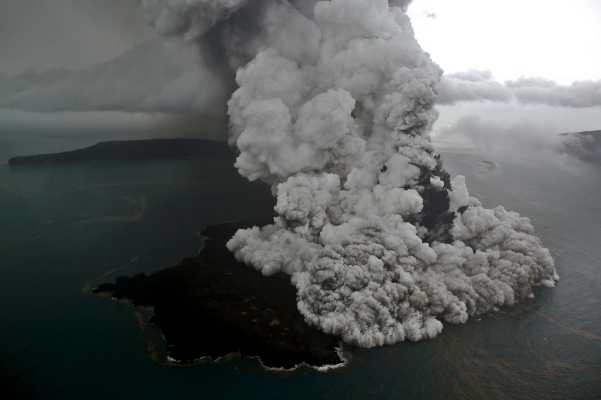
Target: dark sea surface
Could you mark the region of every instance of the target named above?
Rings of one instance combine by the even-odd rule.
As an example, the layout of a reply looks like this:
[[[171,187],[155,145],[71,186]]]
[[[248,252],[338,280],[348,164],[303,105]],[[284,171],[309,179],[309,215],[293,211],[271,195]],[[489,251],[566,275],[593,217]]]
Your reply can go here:
[[[18,390],[45,399],[164,399],[168,398],[359,399],[601,399],[601,171],[598,167],[550,162],[495,162],[471,152],[445,151],[444,158],[449,171],[466,175],[469,190],[488,206],[503,205],[532,218],[538,232],[555,257],[561,280],[556,289],[539,289],[531,302],[455,326],[448,326],[436,340],[368,350],[347,349],[350,365],[324,374],[304,367],[292,373],[266,372],[253,360],[207,363],[191,368],[164,367],[151,362],[137,319],[127,306],[86,294],[83,288],[123,275],[158,270],[175,264],[180,258],[198,253],[201,241],[200,232],[205,225],[252,218],[264,214],[271,205],[258,203],[253,185],[238,177],[229,160],[214,159],[80,165],[45,168],[0,169],[0,384],[6,379],[12,386],[18,376]],[[49,147],[32,139],[26,144],[0,146],[1,161],[17,148],[21,154],[74,148],[56,141]]]

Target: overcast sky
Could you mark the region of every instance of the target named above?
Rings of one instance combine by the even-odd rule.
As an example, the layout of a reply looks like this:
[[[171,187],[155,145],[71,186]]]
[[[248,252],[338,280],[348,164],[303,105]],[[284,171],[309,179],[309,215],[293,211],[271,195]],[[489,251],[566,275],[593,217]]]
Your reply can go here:
[[[38,69],[59,66],[79,68],[112,58],[117,54],[124,52],[150,35],[135,0],[0,0],[0,72],[15,74],[27,68]]]
[[[138,46],[138,50],[129,51],[141,43],[158,39],[146,25],[136,0],[0,0],[0,104],[2,100],[2,74],[14,75],[28,69],[41,70],[51,67],[65,67],[69,69],[83,69],[125,54],[114,62],[68,79],[43,91],[28,91],[30,95],[13,104],[25,104],[33,100],[55,104],[55,93],[69,93],[70,103],[83,104],[83,110],[89,110],[90,98],[101,104],[113,102],[112,98],[98,100],[95,96],[105,87],[130,90],[134,85],[124,85],[118,80],[109,83],[111,73],[119,72],[124,80],[143,72],[148,80],[149,75],[161,95],[150,104],[179,104],[180,99],[187,101],[193,96],[186,93],[183,99],[173,98],[179,88],[195,88],[189,83],[193,69],[174,64],[159,46]],[[489,70],[498,81],[514,80],[524,76],[546,78],[565,85],[582,80],[601,80],[601,0],[414,0],[410,12],[418,39],[424,48],[447,73],[471,70]],[[577,110],[564,107],[532,106],[510,104],[491,106],[489,102],[477,102],[441,107],[442,116],[438,127],[446,127],[466,115],[479,115],[496,120],[546,120],[552,131],[563,130],[601,129],[601,107]],[[20,119],[28,124],[47,125],[47,119],[19,112],[14,115],[5,110],[0,115],[0,129],[9,121]],[[141,93],[127,104],[131,108],[118,108],[117,111],[145,111],[137,104],[148,104],[148,99]],[[156,56],[136,57],[141,47],[157,50]],[[169,71],[168,80],[162,83],[158,74],[162,71]],[[82,90],[77,89],[80,82],[95,83]],[[182,123],[197,123],[198,119],[185,117]],[[474,85],[464,83],[459,88],[467,87],[472,94]],[[132,116],[133,124],[139,124],[141,115]],[[155,118],[142,118],[149,124],[154,124]],[[598,104],[599,94],[589,96]],[[158,65],[151,64],[150,59],[156,59]],[[76,95],[81,92],[81,101]]]
[[[601,80],[601,0],[593,0],[414,0],[410,12],[417,36],[423,48],[449,73],[474,69],[491,71],[496,78],[502,81],[516,79],[523,76],[543,77],[564,84],[579,80]]]
[[[499,0],[414,0],[410,12],[418,38],[422,45],[445,70],[450,73],[472,69],[489,70],[501,81],[527,76],[542,77],[566,84],[576,80],[601,79],[601,0]],[[151,36],[135,0],[2,0],[0,7],[0,72],[17,73],[29,67],[36,68],[59,66],[78,68],[111,58]]]

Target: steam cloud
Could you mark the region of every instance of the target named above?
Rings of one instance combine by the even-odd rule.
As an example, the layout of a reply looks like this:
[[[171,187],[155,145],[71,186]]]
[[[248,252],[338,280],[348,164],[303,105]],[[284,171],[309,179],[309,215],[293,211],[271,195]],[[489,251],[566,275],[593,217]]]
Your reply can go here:
[[[440,94],[439,103],[444,104],[451,104],[463,101],[480,101],[484,100],[500,102],[518,101],[525,104],[541,104],[566,107],[580,108],[601,106],[601,81],[577,81],[568,86],[560,85],[552,81],[539,78],[524,78],[502,84],[494,80],[491,73],[487,71],[466,71],[468,72],[447,75],[442,79],[439,89]]]
[[[536,124],[531,121],[523,121],[519,123],[504,121],[491,121],[472,115],[460,118],[456,123],[439,130],[437,138],[445,143],[462,144],[475,147],[479,153],[491,157],[507,160],[538,163],[550,161],[560,163],[569,162],[573,159],[591,163],[601,163],[601,131],[588,131],[558,134],[546,126]]]
[[[231,142],[241,151],[235,165],[245,178],[271,183],[277,200],[273,225],[239,230],[227,245],[237,258],[267,275],[282,271],[289,275],[298,292],[298,309],[310,323],[353,344],[366,347],[432,338],[442,331],[444,322],[462,324],[470,318],[531,297],[534,285],[554,286],[558,278],[550,252],[543,247],[528,219],[500,207],[490,210],[468,194],[464,177],[449,178],[432,147],[428,133],[437,117],[434,105],[442,72],[419,47],[404,9],[408,1],[368,0],[336,0],[316,2],[313,12],[288,1],[245,2],[238,0],[145,0],[144,7],[152,25],[166,35],[180,35],[192,41],[220,29],[229,58],[241,61],[246,54],[253,58],[236,72],[237,89],[229,100]],[[255,21],[241,23],[236,16],[241,13],[253,14]]]

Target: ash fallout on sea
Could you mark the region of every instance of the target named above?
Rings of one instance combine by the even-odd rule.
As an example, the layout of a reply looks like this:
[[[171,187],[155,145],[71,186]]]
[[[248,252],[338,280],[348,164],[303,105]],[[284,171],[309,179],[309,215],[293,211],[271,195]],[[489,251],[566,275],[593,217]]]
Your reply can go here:
[[[298,308],[307,322],[352,344],[367,347],[433,338],[442,331],[444,323],[461,324],[471,318],[531,298],[535,286],[554,286],[559,279],[550,253],[542,244],[529,220],[503,208],[488,209],[468,193],[463,176],[449,178],[428,136],[438,115],[434,107],[442,71],[418,45],[406,11],[409,1],[367,0],[296,1],[274,0],[143,0],[143,8],[149,23],[165,36],[174,36],[206,46],[219,48],[226,65],[236,70],[236,88],[229,101],[230,143],[240,151],[235,165],[241,175],[270,184],[277,201],[272,225],[239,230],[227,245],[238,259],[267,275],[285,271],[297,289]]]

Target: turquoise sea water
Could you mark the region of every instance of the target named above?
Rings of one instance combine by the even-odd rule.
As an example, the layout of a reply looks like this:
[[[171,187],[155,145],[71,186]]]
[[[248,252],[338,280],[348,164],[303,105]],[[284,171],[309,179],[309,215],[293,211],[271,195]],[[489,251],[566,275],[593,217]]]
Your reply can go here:
[[[237,176],[228,160],[187,160],[131,164],[107,164],[37,169],[0,169],[0,354],[9,370],[21,376],[22,386],[44,399],[168,398],[187,397],[280,399],[284,398],[459,399],[601,399],[601,171],[591,166],[566,167],[554,164],[487,163],[475,154],[448,152],[443,155],[450,171],[466,174],[470,190],[489,206],[502,204],[532,218],[538,232],[555,257],[562,280],[556,289],[539,289],[533,301],[459,326],[446,326],[442,335],[432,341],[368,350],[348,350],[349,366],[325,374],[304,368],[292,373],[265,372],[252,360],[209,363],[192,368],[171,368],[153,364],[146,351],[145,342],[132,312],[126,306],[82,293],[82,288],[124,274],[161,269],[199,251],[201,228],[209,224],[245,219],[266,213],[270,199]]]

